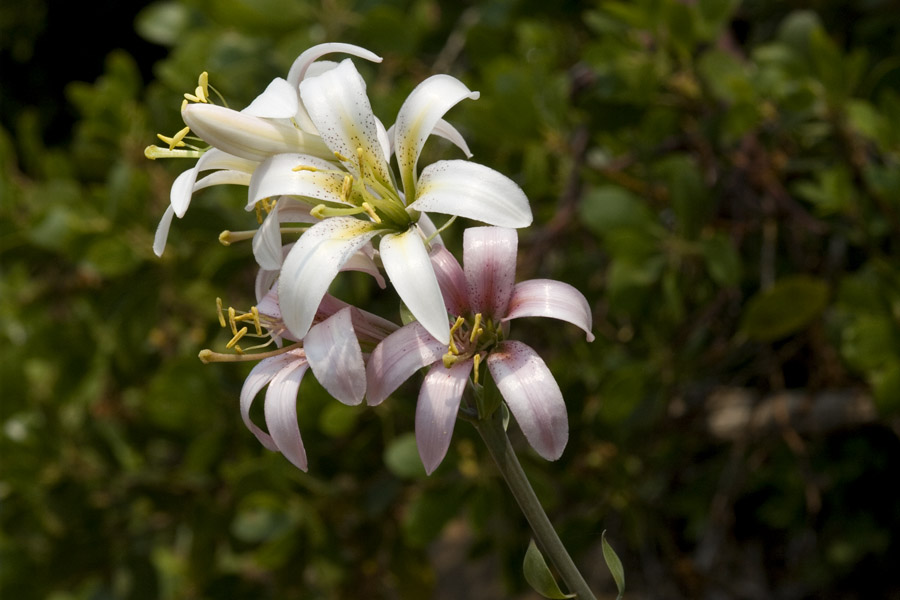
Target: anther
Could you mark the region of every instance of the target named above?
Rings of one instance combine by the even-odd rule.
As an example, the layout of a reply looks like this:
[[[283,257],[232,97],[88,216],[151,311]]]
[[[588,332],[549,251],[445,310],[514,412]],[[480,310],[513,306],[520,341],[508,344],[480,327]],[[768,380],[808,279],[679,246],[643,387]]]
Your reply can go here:
[[[316,172],[321,171],[317,167],[306,165],[299,165],[292,168],[292,171],[297,172],[305,171]]]
[[[375,211],[373,207],[367,202],[363,202],[361,206],[372,219],[376,223],[380,224],[382,221]]]
[[[477,338],[482,334],[484,330],[480,326],[482,318],[482,313],[476,313],[472,330],[469,341],[473,344]]]
[[[246,335],[248,331],[247,327],[243,327],[237,331],[230,341],[226,344],[226,348],[229,349],[235,348],[239,352],[243,351],[237,346],[237,342],[245,335]]]
[[[256,330],[256,335],[261,336],[263,335],[261,324],[259,317],[259,312],[257,306],[251,306],[251,313],[253,316],[253,322],[255,326]]]
[[[173,150],[177,147],[183,147],[186,145],[183,141],[184,137],[189,133],[190,129],[189,127],[185,127],[180,130],[172,137],[165,136],[161,134],[157,134],[157,137],[162,141],[169,145],[169,150]]]
[[[216,301],[217,313],[219,322],[221,327],[225,328],[227,325],[224,315],[223,310],[223,304],[221,298],[217,296]]]
[[[477,352],[473,357],[473,370],[474,374],[473,379],[473,383],[478,386],[479,380],[479,368],[481,360],[481,355]]]
[[[232,332],[235,336],[238,333],[235,320],[236,312],[233,307],[228,307],[228,320],[231,327]]]

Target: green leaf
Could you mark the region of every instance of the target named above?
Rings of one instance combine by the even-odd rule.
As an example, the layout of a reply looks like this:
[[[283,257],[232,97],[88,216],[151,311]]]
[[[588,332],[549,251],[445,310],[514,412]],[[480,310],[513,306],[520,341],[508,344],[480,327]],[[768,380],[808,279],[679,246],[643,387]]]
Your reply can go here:
[[[709,274],[716,283],[723,286],[735,286],[740,282],[742,265],[740,257],[731,240],[723,234],[717,233],[709,238],[702,240],[701,249]]]
[[[606,531],[604,530],[601,536],[602,551],[605,562],[610,571],[617,586],[618,592],[617,600],[623,597],[625,589],[625,582],[624,569],[621,561],[616,553],[606,539]]]
[[[559,599],[574,598],[576,594],[566,594],[561,591],[544,558],[533,540],[531,540],[528,547],[523,563],[523,570],[526,581],[531,585],[533,589],[546,598]]]
[[[824,281],[810,276],[799,275],[782,278],[772,288],[758,293],[749,300],[742,316],[741,330],[752,339],[760,341],[772,341],[789,335],[802,329],[822,313],[827,304],[828,296],[828,286]]]

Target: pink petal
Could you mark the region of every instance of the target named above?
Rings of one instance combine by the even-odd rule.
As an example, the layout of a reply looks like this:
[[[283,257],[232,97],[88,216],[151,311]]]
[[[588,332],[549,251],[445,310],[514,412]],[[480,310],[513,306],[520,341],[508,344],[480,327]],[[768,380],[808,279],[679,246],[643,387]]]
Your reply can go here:
[[[496,227],[474,227],[465,230],[463,245],[464,266],[468,287],[470,304],[472,312],[481,313],[486,317],[497,320],[505,316],[515,282],[517,246],[517,235],[515,230]]]
[[[240,398],[240,409],[242,419],[249,430],[253,433],[263,446],[270,450],[277,451],[278,447],[271,436],[255,425],[250,418],[250,409],[253,401],[258,392],[268,384],[282,370],[293,363],[305,363],[305,356],[300,348],[284,354],[262,360],[253,368],[247,377],[242,388]]]
[[[435,363],[430,369],[423,382],[418,399],[415,418],[415,427],[418,450],[427,474],[431,474],[441,462],[446,454],[452,435],[463,392],[473,365],[472,359],[455,364],[448,369],[441,363]]]
[[[507,314],[503,321],[521,317],[531,317],[535,316],[559,319],[572,323],[585,331],[589,342],[595,339],[591,332],[592,318],[590,306],[583,294],[571,285],[560,281],[545,279],[536,279],[518,283],[514,287]]]
[[[311,328],[304,340],[304,347],[308,361],[317,379],[332,397],[348,405],[359,405],[365,395],[366,381],[366,372],[361,350],[354,331],[350,306],[346,307],[327,319]]]
[[[296,405],[300,382],[309,365],[304,361],[300,363],[292,364],[278,372],[272,380],[267,391],[264,408],[264,413],[267,427],[278,450],[292,463],[303,471],[307,471],[307,459],[297,421]]]
[[[465,273],[454,256],[445,247],[438,245],[433,245],[429,256],[443,296],[446,307],[450,314],[457,316],[469,314],[468,287]]]
[[[401,328],[384,339],[375,349],[369,359],[367,366],[367,402],[371,407],[380,404],[417,370],[438,360],[447,352],[447,346],[436,340],[416,321]]]
[[[552,374],[544,362],[529,346],[517,341],[504,341],[497,345],[487,358],[488,368],[508,406],[531,446],[545,459],[556,460],[561,456],[568,439],[568,426],[566,409],[561,392]]]

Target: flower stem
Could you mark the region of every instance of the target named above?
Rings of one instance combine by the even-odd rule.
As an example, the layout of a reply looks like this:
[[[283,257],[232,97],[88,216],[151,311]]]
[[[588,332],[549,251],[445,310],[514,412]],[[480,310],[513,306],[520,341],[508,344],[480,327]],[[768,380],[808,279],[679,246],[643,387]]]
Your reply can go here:
[[[570,592],[575,593],[578,600],[596,600],[593,594],[565,548],[543,509],[518,460],[503,427],[500,411],[496,410],[493,415],[485,419],[473,419],[472,422],[484,441],[490,453],[531,527],[538,545],[550,559],[562,578]]]

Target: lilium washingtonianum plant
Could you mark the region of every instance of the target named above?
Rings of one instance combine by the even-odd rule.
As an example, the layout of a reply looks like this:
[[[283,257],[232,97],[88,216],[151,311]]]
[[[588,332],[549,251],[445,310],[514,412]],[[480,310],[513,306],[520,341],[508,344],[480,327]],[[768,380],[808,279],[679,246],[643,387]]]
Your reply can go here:
[[[276,154],[294,152],[304,153],[326,161],[335,159],[310,121],[299,95],[299,84],[305,77],[315,75],[335,66],[334,62],[317,60],[330,53],[344,53],[381,63],[380,56],[358,46],[341,43],[325,43],[309,48],[294,61],[286,79],[277,78],[245,109],[238,111],[210,103],[207,73],[201,74],[195,94],[186,94],[182,109],[182,118],[187,126],[172,137],[159,136],[169,147],[148,146],[144,154],[151,159],[173,157],[199,158],[195,166],[181,173],[172,185],[169,205],[157,229],[153,249],[158,256],[162,256],[173,217],[182,218],[188,209],[193,193],[207,187],[226,184],[249,185],[253,173],[262,161]],[[188,147],[184,140],[190,131],[208,144],[209,148]],[[203,171],[214,171],[203,178],[198,178]]]
[[[540,316],[566,320],[586,331],[588,342],[593,340],[591,310],[584,296],[572,286],[555,280],[537,279],[515,283],[517,236],[515,230],[495,227],[480,227],[464,230],[464,270],[450,253],[440,246],[435,246],[431,258],[448,309],[454,320],[449,343],[437,339],[418,322],[412,322],[386,337],[375,349],[367,364],[367,401],[370,406],[379,404],[421,367],[430,366],[419,393],[415,421],[417,445],[426,471],[430,474],[442,461],[447,451],[463,393],[470,379],[478,385],[480,364],[485,362],[503,398],[532,447],[544,458],[554,461],[561,456],[568,438],[567,415],[561,392],[551,372],[536,352],[524,343],[507,339],[509,321],[521,317]]]
[[[246,379],[240,394],[241,416],[247,427],[267,449],[280,452],[292,463],[305,472],[308,468],[306,453],[298,427],[296,405],[300,383],[307,370],[311,369],[318,380],[330,395],[347,405],[357,405],[362,402],[366,386],[365,357],[386,336],[398,328],[395,324],[327,295],[318,308],[314,324],[302,341],[296,340],[283,324],[276,289],[272,288],[250,312],[240,314],[229,308],[227,320],[224,312],[220,310],[220,323],[224,326],[230,325],[234,336],[227,346],[234,349],[244,336],[267,337],[279,347],[286,340],[293,343],[270,352],[251,354],[240,352],[234,355],[218,354],[206,349],[199,354],[204,362],[225,362],[259,360]],[[268,432],[262,430],[250,419],[250,409],[257,394],[268,385],[263,414]],[[248,333],[251,326],[256,333]]]
[[[303,233],[281,265],[279,292],[285,325],[298,337],[304,337],[312,322],[316,308],[343,263],[378,236],[381,262],[402,301],[425,330],[445,345],[451,340],[446,310],[428,252],[429,239],[436,232],[424,212],[432,211],[507,227],[526,227],[533,220],[526,196],[512,180],[485,166],[463,160],[439,161],[418,172],[417,161],[424,143],[432,133],[446,137],[468,152],[461,135],[441,117],[460,100],[479,97],[456,78],[438,74],[421,83],[404,102],[389,133],[384,131],[371,109],[364,82],[351,61],[346,59],[336,67],[299,82],[301,101],[322,139],[340,163],[339,169],[313,154],[289,153],[272,156],[255,171],[250,183],[249,207],[267,198],[289,196],[314,206],[309,214],[322,220]],[[256,252],[257,259],[268,269],[278,265],[281,227],[263,225],[262,229],[277,240],[256,244],[270,252]],[[401,183],[399,188],[387,160],[396,153]],[[267,219],[282,222],[274,210]]]

